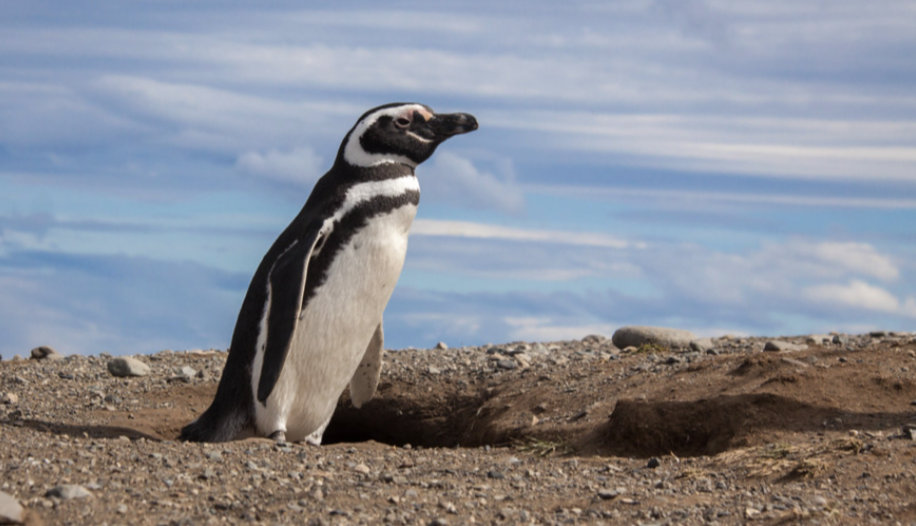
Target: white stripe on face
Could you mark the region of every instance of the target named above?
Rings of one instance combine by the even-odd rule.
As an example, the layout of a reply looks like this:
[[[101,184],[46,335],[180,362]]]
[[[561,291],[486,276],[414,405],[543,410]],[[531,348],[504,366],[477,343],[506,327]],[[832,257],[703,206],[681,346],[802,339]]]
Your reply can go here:
[[[403,163],[415,168],[418,164],[403,155],[392,154],[370,153],[365,151],[360,144],[360,140],[363,134],[382,116],[389,116],[395,119],[404,114],[412,115],[415,111],[419,113],[428,121],[433,115],[427,107],[417,104],[406,105],[382,109],[371,114],[357,124],[350,136],[344,149],[344,160],[351,165],[363,167],[369,167],[386,163]]]

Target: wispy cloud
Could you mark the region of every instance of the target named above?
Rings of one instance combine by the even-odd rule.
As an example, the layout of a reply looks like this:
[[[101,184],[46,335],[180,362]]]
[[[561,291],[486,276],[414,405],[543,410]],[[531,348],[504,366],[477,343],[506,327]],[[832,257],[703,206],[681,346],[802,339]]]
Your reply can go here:
[[[472,209],[484,209],[491,208],[512,214],[517,214],[523,211],[525,206],[525,197],[511,167],[504,167],[502,177],[498,177],[492,173],[480,170],[470,160],[450,152],[444,151],[438,153],[428,167],[420,168],[424,200],[428,197],[434,202]]]
[[[310,148],[306,147],[299,147],[284,152],[273,149],[264,154],[254,151],[250,151],[241,155],[236,162],[236,168],[245,172],[299,185],[311,186],[322,175],[323,159]]]
[[[701,191],[682,189],[672,190],[661,188],[629,188],[610,186],[572,186],[540,184],[528,184],[523,187],[525,192],[554,196],[559,195],[591,200],[599,199],[607,201],[635,198],[646,204],[656,204],[663,203],[666,208],[703,209],[713,204],[719,205],[738,206],[755,205],[761,208],[776,206],[785,207],[808,207],[892,210],[899,209],[907,210],[916,209],[916,198],[903,198],[890,195],[883,197],[855,197],[822,195],[778,194],[755,192],[726,192],[711,188]]]
[[[411,232],[415,235],[422,236],[441,236],[486,239],[497,239],[517,241],[531,241],[558,244],[562,244],[621,249],[630,247],[639,248],[645,248],[645,244],[641,242],[632,242],[599,233],[557,231],[516,228],[496,225],[469,222],[421,219],[415,222]]]
[[[892,313],[906,313],[901,311],[901,302],[888,291],[879,287],[871,285],[863,281],[854,279],[847,284],[831,284],[819,285],[806,288],[802,291],[802,296],[811,301],[835,307],[840,306],[847,308],[870,310]]]

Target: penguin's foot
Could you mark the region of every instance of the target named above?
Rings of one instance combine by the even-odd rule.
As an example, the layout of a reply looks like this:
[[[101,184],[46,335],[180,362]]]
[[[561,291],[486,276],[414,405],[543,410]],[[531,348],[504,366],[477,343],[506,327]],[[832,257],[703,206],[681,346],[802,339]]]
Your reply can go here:
[[[270,434],[268,438],[269,438],[278,442],[286,442],[285,430],[277,430]]]
[[[322,441],[323,435],[323,429],[319,432],[315,432],[307,436],[304,440],[304,442],[310,445],[315,446],[320,446]]]

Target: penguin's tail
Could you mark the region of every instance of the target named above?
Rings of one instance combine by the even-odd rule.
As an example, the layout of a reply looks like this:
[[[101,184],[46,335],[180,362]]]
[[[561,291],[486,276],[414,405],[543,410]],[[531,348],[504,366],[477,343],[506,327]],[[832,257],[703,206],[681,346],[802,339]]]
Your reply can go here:
[[[215,402],[198,418],[182,428],[179,439],[184,441],[201,442],[225,442],[238,438],[242,431],[251,424],[248,416],[238,411],[222,411]]]

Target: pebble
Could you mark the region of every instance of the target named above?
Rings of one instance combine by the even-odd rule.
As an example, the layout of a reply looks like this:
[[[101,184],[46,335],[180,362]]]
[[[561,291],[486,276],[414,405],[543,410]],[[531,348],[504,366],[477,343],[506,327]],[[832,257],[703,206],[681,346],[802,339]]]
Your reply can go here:
[[[686,330],[659,327],[639,326],[628,326],[617,329],[612,337],[612,341],[615,346],[621,349],[632,346],[638,347],[647,344],[651,344],[678,349],[685,349],[690,346],[690,342],[697,339],[696,335]]]
[[[497,361],[497,366],[503,369],[512,370],[518,368],[518,363],[514,360],[503,359]]]
[[[49,346],[41,346],[35,348],[31,350],[31,359],[38,360],[42,360],[46,359],[51,360],[61,360],[65,357],[56,351],[56,350]]]
[[[24,510],[16,498],[0,490],[0,524],[11,523],[17,524],[23,522],[24,516]]]
[[[107,366],[110,373],[116,377],[141,377],[150,374],[150,367],[146,364],[134,358],[128,357],[116,357],[109,361]]]
[[[549,354],[549,349],[541,343],[539,342],[532,345],[528,352],[529,354],[543,356]]]
[[[604,500],[610,500],[616,498],[623,493],[617,489],[613,490],[607,489],[602,489],[597,492],[598,497]]]
[[[448,345],[445,342],[439,341],[435,347],[435,349],[440,350],[447,350],[449,349]]]
[[[832,337],[828,335],[823,335],[817,334],[815,335],[810,335],[805,339],[805,343],[809,345],[820,345],[830,343],[832,342]]]
[[[63,484],[55,487],[47,491],[46,496],[49,497],[55,497],[64,500],[91,498],[92,496],[91,492],[86,488],[80,485],[70,484]]]
[[[714,350],[714,344],[711,338],[703,338],[699,339],[695,339],[690,341],[689,345],[690,349],[696,352],[705,353]]]
[[[500,480],[498,479],[504,479],[505,475],[501,472],[496,470],[491,470],[487,472],[487,474],[488,478]]]
[[[10,393],[12,392],[3,394],[2,399],[2,403],[9,405],[17,405],[19,401],[19,396],[15,393]]]
[[[196,370],[188,366],[184,366],[177,370],[177,374],[169,378],[168,377],[168,381],[179,381],[187,383],[190,383],[193,379],[198,374]]]
[[[795,344],[780,340],[768,340],[764,347],[764,351],[774,352],[793,351],[799,351],[807,349],[807,345],[803,344]]]
[[[647,467],[653,469],[658,467],[662,464],[661,463],[659,459],[655,457],[649,459],[647,463]]]

